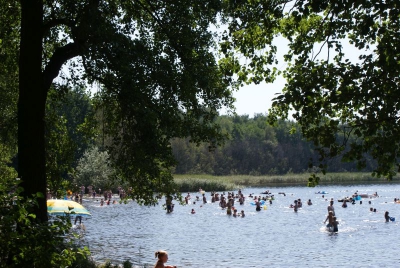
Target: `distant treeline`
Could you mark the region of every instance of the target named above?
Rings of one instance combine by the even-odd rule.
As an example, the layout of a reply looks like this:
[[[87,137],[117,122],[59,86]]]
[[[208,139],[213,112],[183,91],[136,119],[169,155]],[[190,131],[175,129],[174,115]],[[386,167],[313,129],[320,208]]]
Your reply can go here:
[[[284,121],[279,122],[277,126],[270,126],[265,115],[258,114],[251,118],[247,115],[237,116],[220,116],[217,121],[229,137],[224,145],[210,151],[209,144],[202,144],[198,146],[189,142],[189,139],[176,139],[172,141],[172,148],[178,163],[175,170],[175,174],[200,174],[223,175],[234,175],[238,174],[247,175],[268,175],[294,173],[301,173],[309,171],[309,165],[317,166],[321,163],[318,162],[319,156],[313,144],[305,140],[301,135],[297,125],[294,122]],[[355,164],[342,162],[340,156],[332,159],[328,159],[322,164],[327,164],[327,170],[331,172],[335,172],[358,171]],[[368,159],[367,163],[367,167],[364,171],[372,171],[374,164],[373,159]]]

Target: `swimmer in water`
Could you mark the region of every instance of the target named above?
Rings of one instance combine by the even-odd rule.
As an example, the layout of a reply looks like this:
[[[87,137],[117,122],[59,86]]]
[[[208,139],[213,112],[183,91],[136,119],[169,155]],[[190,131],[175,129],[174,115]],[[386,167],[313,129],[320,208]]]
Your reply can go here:
[[[154,267],[155,268],[176,268],[176,266],[172,266],[166,265],[168,266],[163,265],[168,261],[168,253],[165,251],[159,251],[155,252],[155,257],[159,259],[158,260]]]
[[[311,199],[309,199],[307,203],[309,206],[312,205]]]
[[[196,213],[194,209],[192,209],[191,212],[191,214],[195,214]]]
[[[245,215],[244,210],[241,210],[241,216],[242,218],[246,216]]]
[[[236,217],[237,217],[237,209],[234,209],[233,216]]]
[[[299,198],[297,203],[299,208],[302,208],[302,203],[301,198],[300,200]]]

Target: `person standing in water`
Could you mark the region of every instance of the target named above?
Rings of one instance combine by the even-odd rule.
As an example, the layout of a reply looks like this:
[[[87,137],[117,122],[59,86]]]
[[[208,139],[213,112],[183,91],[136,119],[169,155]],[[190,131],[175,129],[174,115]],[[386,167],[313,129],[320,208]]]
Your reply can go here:
[[[166,196],[166,201],[167,213],[171,213],[173,209],[172,206],[172,197],[170,196]]]
[[[329,214],[330,210],[333,214],[334,217],[335,215],[335,211],[333,205],[334,201],[330,201],[330,204],[327,208]]]
[[[177,266],[173,266],[167,265],[168,266],[163,265],[168,261],[168,253],[165,251],[160,251],[162,250],[155,252],[155,257],[159,259],[158,260],[155,265],[154,268],[177,268]]]
[[[232,206],[230,202],[228,202],[226,203],[227,211],[227,215],[231,215],[232,213]]]
[[[260,200],[257,200],[255,201],[256,205],[256,211],[261,211],[261,204]]]
[[[389,222],[390,220],[389,212],[387,210],[384,215],[386,222]]]
[[[328,228],[333,226],[333,220],[334,216],[332,211],[329,211],[328,215],[325,221],[324,222],[325,224],[327,220],[328,222],[327,228],[328,226]]]
[[[298,202],[297,200],[294,200],[294,204],[293,209],[294,207],[294,212],[298,212],[298,207],[299,209]]]
[[[333,232],[338,232],[338,226],[339,222],[337,221],[336,217],[333,217],[332,225],[333,229]]]

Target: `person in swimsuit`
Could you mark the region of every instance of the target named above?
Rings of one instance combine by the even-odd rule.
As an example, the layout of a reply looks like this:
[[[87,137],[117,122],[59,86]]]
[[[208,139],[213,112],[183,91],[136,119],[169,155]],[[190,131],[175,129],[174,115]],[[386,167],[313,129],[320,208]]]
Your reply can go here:
[[[166,201],[167,213],[171,213],[173,209],[172,206],[172,197],[170,196],[166,196]]]
[[[327,228],[328,227],[332,227],[333,225],[333,220],[334,216],[332,211],[329,211],[329,213],[325,221],[324,222],[325,224],[327,220],[328,222]]]
[[[75,217],[75,226],[79,220],[79,224],[82,224],[82,216],[79,215]]]
[[[298,212],[298,207],[299,209],[298,205],[298,201],[296,200],[294,200],[294,204],[293,209],[294,207],[294,212]]]
[[[386,222],[389,222],[390,220],[389,213],[387,210],[384,215]]]
[[[338,226],[339,222],[337,221],[336,217],[333,217],[332,225],[333,227],[333,232],[338,232]]]
[[[256,202],[256,211],[261,211],[261,202],[258,200],[254,202]]]
[[[165,251],[160,251],[162,250],[155,252],[155,257],[158,258],[158,259],[154,267],[155,268],[175,268],[178,266],[172,266],[166,265],[168,266],[163,265],[168,261],[168,253]]]
[[[332,211],[334,217],[335,215],[335,213],[333,205],[334,201],[330,201],[330,205],[327,207],[328,213],[331,211]]]
[[[232,207],[230,202],[229,202],[226,204],[227,208],[227,215],[231,215],[232,213]]]

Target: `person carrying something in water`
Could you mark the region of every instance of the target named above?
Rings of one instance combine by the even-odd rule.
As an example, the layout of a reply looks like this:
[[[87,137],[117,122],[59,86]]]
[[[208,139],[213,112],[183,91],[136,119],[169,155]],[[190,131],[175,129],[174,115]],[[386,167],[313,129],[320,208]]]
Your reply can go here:
[[[334,219],[333,221],[334,216],[332,211],[329,211],[328,215],[325,221],[324,222],[325,224],[327,220],[328,222],[327,227],[329,228],[333,226],[333,223]]]
[[[163,265],[168,261],[168,253],[165,251],[160,251],[162,250],[155,252],[155,257],[159,259],[158,260],[155,265],[154,268],[175,268],[178,266],[174,266],[166,265],[168,266]]]

